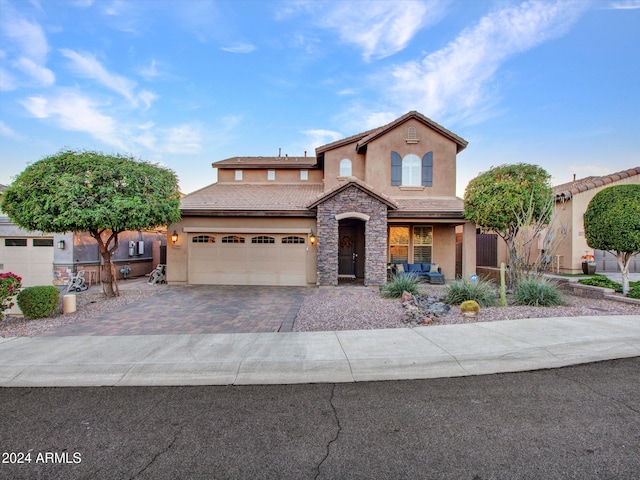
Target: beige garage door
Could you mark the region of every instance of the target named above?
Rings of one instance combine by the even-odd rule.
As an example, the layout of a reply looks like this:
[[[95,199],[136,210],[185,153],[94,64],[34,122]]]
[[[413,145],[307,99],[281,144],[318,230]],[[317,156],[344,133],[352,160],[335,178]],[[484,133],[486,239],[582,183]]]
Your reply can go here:
[[[22,287],[33,286],[52,285],[53,277],[53,238],[0,238],[0,272],[12,272],[22,277]]]
[[[189,234],[188,245],[188,284],[195,284],[303,286],[307,285],[307,243],[306,236],[285,234],[225,234]]]

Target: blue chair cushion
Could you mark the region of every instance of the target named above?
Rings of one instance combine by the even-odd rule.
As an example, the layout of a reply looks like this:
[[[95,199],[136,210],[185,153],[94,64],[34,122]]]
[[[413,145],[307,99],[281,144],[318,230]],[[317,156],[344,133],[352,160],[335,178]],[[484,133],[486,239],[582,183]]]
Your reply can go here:
[[[421,272],[421,268],[420,264],[407,264],[408,270],[406,268],[405,271],[406,271],[414,273],[419,273]]]
[[[421,271],[424,272],[430,272],[431,264],[429,263],[422,263],[421,266]]]

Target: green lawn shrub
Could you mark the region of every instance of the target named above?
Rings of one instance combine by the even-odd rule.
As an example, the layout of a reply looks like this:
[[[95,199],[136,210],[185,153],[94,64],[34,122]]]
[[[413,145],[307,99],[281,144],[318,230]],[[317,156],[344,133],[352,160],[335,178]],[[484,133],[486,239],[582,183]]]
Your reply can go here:
[[[538,279],[532,278],[523,280],[517,285],[514,294],[514,303],[518,305],[525,305],[539,307],[564,305],[563,297],[556,283],[545,279]]]
[[[594,274],[591,278],[583,279],[579,280],[578,283],[585,285],[614,289],[617,292],[622,293],[622,286],[621,284],[610,279],[604,275]]]
[[[627,292],[627,297],[636,299],[640,299],[640,281],[636,282],[634,282],[630,283],[630,289],[628,293]]]
[[[496,287],[493,283],[486,280],[480,279],[474,282],[466,279],[457,279],[446,286],[443,302],[452,305],[459,305],[468,300],[473,300],[483,307],[496,306],[497,291]]]
[[[23,289],[17,296],[17,302],[24,315],[30,319],[44,318],[51,316],[58,307],[60,291],[54,286],[36,286]]]

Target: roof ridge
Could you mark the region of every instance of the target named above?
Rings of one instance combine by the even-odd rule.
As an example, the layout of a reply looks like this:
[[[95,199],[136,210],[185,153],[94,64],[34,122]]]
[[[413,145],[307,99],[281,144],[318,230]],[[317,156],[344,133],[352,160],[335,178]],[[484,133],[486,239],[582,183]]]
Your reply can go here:
[[[556,191],[556,200],[565,200],[570,199],[573,195],[604,186],[623,179],[631,177],[636,175],[640,175],[640,166],[599,177],[598,176],[586,177],[582,179],[560,185],[554,188]],[[571,188],[565,189],[564,185],[573,185]]]

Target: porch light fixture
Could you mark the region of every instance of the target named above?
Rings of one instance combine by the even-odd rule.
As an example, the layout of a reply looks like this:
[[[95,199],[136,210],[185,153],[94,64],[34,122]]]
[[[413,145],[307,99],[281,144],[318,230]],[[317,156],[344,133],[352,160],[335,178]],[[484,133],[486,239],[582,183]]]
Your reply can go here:
[[[175,245],[178,240],[179,236],[176,230],[175,229],[172,235],[171,234],[171,239],[174,245]]]
[[[57,244],[58,248],[62,250],[65,249],[65,240],[59,240]]]
[[[316,244],[317,238],[314,234],[313,229],[309,237],[309,241],[312,246]]]

